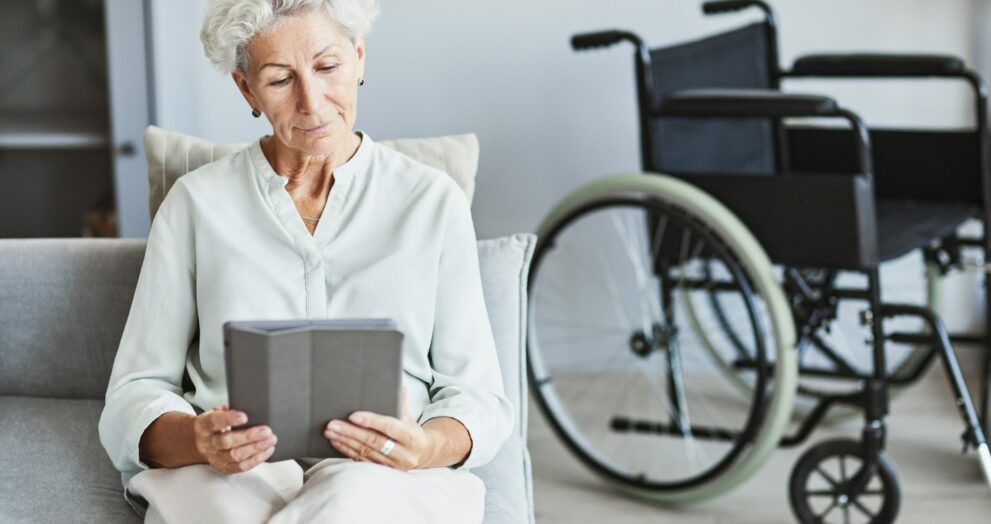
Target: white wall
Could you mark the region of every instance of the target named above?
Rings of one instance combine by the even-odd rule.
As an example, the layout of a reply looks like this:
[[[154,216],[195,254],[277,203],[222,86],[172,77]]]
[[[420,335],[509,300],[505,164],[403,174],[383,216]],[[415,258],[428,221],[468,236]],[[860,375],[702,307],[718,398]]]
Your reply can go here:
[[[473,211],[479,238],[533,230],[545,212],[568,190],[604,174],[636,169],[638,164],[631,49],[627,46],[578,54],[569,49],[569,37],[576,32],[610,28],[631,29],[656,46],[692,39],[758,18],[755,12],[703,18],[699,1],[677,0],[514,0],[492,1],[438,0],[382,0],[382,15],[367,40],[368,64],[359,107],[358,126],[378,139],[467,132],[479,134],[481,158]],[[956,54],[984,67],[991,59],[975,50],[986,38],[978,21],[989,19],[981,0],[772,0],[779,15],[782,63],[788,65],[797,55],[824,50],[873,50]],[[222,142],[249,141],[269,131],[264,119],[254,120],[229,77],[214,71],[202,54],[197,34],[206,0],[153,0],[158,125]],[[959,126],[969,122],[970,99],[965,88],[938,81],[861,83],[792,81],[786,90],[832,93],[845,105],[860,112],[870,124]]]
[[[378,139],[473,131],[480,136],[482,154],[474,211],[480,237],[532,230],[544,212],[568,189],[606,173],[634,169],[638,165],[631,55],[629,46],[578,54],[569,49],[568,40],[573,33],[604,28],[630,28],[653,45],[664,45],[701,36],[756,18],[752,13],[703,18],[696,0],[627,0],[620,2],[561,0],[514,0],[479,2],[456,0],[382,0],[382,15],[368,39],[367,82],[361,92],[358,126]],[[968,21],[974,9],[972,0],[872,0],[801,0],[772,2],[780,15],[782,64],[801,54],[822,50],[876,50],[951,53],[973,60],[974,36]],[[266,121],[253,119],[229,77],[214,70],[204,57],[197,36],[206,0],[153,0],[153,14],[159,125],[221,141],[248,141],[268,131]],[[795,91],[828,92],[862,113],[869,123],[956,125],[967,121],[968,97],[965,89],[937,81],[864,83],[791,81],[786,88]]]

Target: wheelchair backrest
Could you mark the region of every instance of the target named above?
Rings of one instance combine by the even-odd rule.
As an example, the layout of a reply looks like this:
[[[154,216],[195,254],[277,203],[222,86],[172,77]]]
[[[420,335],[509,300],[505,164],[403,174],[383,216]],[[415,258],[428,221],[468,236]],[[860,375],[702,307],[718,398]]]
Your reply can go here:
[[[773,122],[769,119],[696,119],[667,117],[652,119],[647,127],[648,136],[642,137],[649,145],[652,165],[645,165],[644,169],[677,175],[697,173],[742,174],[772,174],[775,170],[776,149]],[[764,89],[776,87],[775,70],[769,62],[768,27],[765,22],[759,22],[731,31],[683,44],[651,50],[653,106],[673,91],[696,88],[751,88]]]

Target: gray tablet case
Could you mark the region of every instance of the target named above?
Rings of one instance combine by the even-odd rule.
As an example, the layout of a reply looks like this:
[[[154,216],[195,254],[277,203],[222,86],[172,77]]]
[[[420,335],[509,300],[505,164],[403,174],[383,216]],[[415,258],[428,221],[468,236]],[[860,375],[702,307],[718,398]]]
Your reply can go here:
[[[331,319],[326,320],[276,321],[232,321],[224,324],[226,378],[230,408],[248,413],[249,422],[231,428],[237,430],[264,424],[269,426],[279,439],[268,462],[309,457],[321,458],[342,456],[322,435],[330,419],[346,419],[351,412],[362,410],[398,417],[400,412],[402,369],[402,336],[392,319]]]

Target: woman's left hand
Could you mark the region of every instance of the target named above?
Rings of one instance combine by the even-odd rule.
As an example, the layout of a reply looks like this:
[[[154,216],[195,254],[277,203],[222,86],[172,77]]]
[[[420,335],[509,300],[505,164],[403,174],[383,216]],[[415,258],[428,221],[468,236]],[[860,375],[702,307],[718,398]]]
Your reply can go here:
[[[344,455],[358,461],[370,461],[405,471],[419,468],[428,463],[435,453],[434,437],[420,426],[409,416],[406,404],[406,395],[404,386],[401,405],[401,419],[364,411],[353,412],[347,420],[332,420],[325,429],[324,435],[330,442],[332,446]],[[387,455],[382,455],[381,450],[390,437],[395,442],[394,446]]]

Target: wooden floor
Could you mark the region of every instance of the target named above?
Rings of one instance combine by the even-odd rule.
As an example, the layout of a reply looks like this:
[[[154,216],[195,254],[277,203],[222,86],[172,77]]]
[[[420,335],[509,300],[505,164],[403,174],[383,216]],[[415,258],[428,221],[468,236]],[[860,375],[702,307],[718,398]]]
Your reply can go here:
[[[794,523],[787,498],[786,483],[796,459],[809,445],[776,451],[759,472],[739,488],[714,500],[688,507],[668,508],[651,505],[614,491],[573,458],[548,427],[539,410],[531,401],[529,420],[529,447],[533,461],[534,491],[537,521],[541,524],[587,522],[606,522],[613,524],[640,522],[717,523]],[[896,399],[888,418],[889,438],[887,450],[899,476],[902,493],[902,503],[898,523],[991,523],[991,492],[983,482],[976,454],[960,455],[962,426],[941,366],[933,366],[927,376]],[[848,420],[833,427],[817,429],[809,443],[840,436],[856,437],[860,430],[859,420]],[[977,350],[960,349],[964,369],[978,370]],[[975,376],[969,379],[973,389]]]

